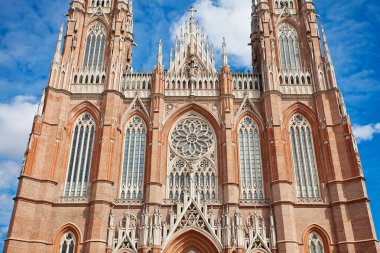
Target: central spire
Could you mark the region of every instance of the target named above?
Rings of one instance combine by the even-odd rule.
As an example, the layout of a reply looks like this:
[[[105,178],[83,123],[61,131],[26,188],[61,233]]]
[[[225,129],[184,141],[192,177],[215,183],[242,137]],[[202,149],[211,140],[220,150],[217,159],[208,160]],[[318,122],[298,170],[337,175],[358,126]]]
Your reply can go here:
[[[195,19],[195,14],[197,11],[193,6],[188,10],[189,16],[185,24],[184,29],[180,29],[180,35],[176,39],[174,51],[173,49],[171,49],[170,66],[170,72],[174,74],[184,74],[193,68],[190,66],[196,66],[197,73],[202,73],[206,75],[213,73],[216,73],[214,56],[213,47],[209,45],[207,36],[206,40],[203,30],[199,26]]]

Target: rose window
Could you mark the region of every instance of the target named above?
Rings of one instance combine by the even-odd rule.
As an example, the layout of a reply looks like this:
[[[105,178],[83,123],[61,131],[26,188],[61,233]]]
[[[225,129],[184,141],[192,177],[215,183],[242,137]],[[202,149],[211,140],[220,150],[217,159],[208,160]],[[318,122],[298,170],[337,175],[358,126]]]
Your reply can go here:
[[[216,136],[212,128],[205,118],[194,112],[191,112],[182,116],[174,126],[169,135],[169,140],[167,180],[167,192],[166,196],[168,200],[183,202],[186,194],[193,194],[193,196],[203,202],[213,203],[218,197],[218,184]]]
[[[172,132],[171,137],[171,145],[174,151],[179,155],[185,158],[190,159],[197,159],[202,157],[209,153],[210,149],[214,144],[214,136],[212,131],[208,124],[205,123],[198,119],[186,119],[177,124],[177,125]]]

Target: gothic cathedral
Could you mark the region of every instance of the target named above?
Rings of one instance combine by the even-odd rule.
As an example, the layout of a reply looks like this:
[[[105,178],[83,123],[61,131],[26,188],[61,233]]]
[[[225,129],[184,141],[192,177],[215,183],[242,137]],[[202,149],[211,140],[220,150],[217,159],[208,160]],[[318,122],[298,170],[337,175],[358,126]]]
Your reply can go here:
[[[225,40],[222,46],[222,67],[216,70],[213,46],[195,20],[195,8],[189,9],[189,18],[170,53],[170,65],[164,70],[162,42],[158,45],[156,68],[151,72],[134,72],[132,66],[132,51],[134,40],[132,0],[73,0],[70,6],[65,37],[61,28],[48,82],[35,118],[21,174],[10,227],[4,253],[219,253],[380,253],[358,151],[342,95],[337,85],[334,69],[323,27],[319,28],[313,0],[253,0],[251,22],[252,71],[232,73],[228,63],[228,46]]]

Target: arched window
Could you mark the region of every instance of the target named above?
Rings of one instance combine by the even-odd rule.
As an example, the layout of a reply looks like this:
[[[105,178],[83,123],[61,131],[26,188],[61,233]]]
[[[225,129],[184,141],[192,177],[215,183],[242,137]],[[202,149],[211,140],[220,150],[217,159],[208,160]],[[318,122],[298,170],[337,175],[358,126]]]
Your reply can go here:
[[[217,199],[217,159],[216,136],[210,124],[201,116],[193,111],[180,118],[174,126],[169,135],[168,167],[167,182],[167,198],[176,201],[183,201],[185,194],[189,195],[193,194],[202,201],[209,202]]]
[[[74,126],[73,133],[71,149],[65,188],[64,196],[75,197],[83,197],[87,195],[87,190],[89,175],[89,171],[91,166],[92,154],[95,130],[95,123],[92,117],[87,113],[83,113],[77,120]]]
[[[60,247],[59,252],[62,253],[75,253],[76,251],[75,244],[76,246],[76,239],[73,233],[72,232],[68,232],[63,235],[63,236],[60,243]]]
[[[323,242],[321,238],[317,233],[314,232],[310,234],[309,241],[309,253],[324,253],[324,249]]]
[[[105,27],[99,22],[97,22],[89,29],[87,35],[85,53],[83,65],[84,68],[93,69],[102,69],[103,64],[105,44],[106,36]]]
[[[312,132],[311,127],[308,121],[301,115],[297,114],[292,119],[290,125],[290,135],[292,154],[293,161],[295,173],[295,177],[297,190],[297,197],[306,198],[316,198],[320,197],[318,178],[314,148],[312,137]]]
[[[296,70],[300,69],[300,52],[298,42],[298,38],[296,30],[288,24],[283,24],[279,29],[279,44],[280,50],[281,66],[283,70]]]
[[[121,199],[141,199],[143,196],[143,190],[145,161],[146,141],[146,126],[143,120],[140,117],[136,116],[126,125],[124,152],[123,165],[121,179]]]
[[[246,116],[241,122],[239,126],[239,145],[240,167],[241,182],[242,194],[242,199],[262,199],[264,198],[262,178],[261,152],[260,149],[259,132],[257,127],[252,118]]]

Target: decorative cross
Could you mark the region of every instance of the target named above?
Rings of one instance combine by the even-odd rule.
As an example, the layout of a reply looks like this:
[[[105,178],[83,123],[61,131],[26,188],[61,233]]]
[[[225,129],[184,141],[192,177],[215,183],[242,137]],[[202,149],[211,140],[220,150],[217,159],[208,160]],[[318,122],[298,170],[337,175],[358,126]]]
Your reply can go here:
[[[194,18],[194,14],[198,11],[192,6],[188,11],[190,14],[191,12],[191,18],[193,19]]]

